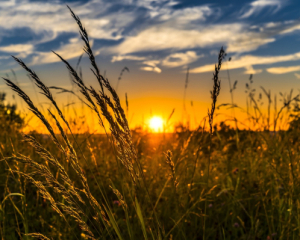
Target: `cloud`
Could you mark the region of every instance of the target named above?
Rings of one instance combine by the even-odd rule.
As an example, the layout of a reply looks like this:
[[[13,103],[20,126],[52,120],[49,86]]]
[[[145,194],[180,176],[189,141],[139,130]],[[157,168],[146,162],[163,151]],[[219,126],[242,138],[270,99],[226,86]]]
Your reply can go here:
[[[0,47],[0,51],[5,52],[13,53],[26,52],[30,53],[32,52],[34,48],[33,45],[29,44],[13,44],[11,45]]]
[[[134,4],[140,7],[147,8],[145,9],[152,10],[156,10],[160,9],[164,7],[170,7],[175,5],[179,3],[179,2],[172,0],[141,0],[137,1],[129,0],[126,2],[129,4]]]
[[[127,37],[121,44],[115,47],[111,48],[112,52],[124,54],[147,51],[154,51],[170,49],[179,49],[177,50],[192,48],[201,48],[220,45],[224,44],[228,45],[227,52],[245,52],[255,50],[260,46],[275,40],[274,38],[270,38],[265,34],[247,31],[247,26],[241,23],[233,23],[231,24],[221,24],[209,26],[203,26],[199,29],[178,29],[167,26],[154,26],[140,32],[136,35]]]
[[[3,59],[10,59],[12,57],[10,56],[0,56],[0,60]]]
[[[243,73],[250,75],[251,74],[258,74],[262,72],[262,69],[255,69],[251,66],[248,66],[244,68],[247,70]]]
[[[200,6],[190,7],[181,9],[177,9],[166,7],[168,8],[162,8],[150,11],[150,15],[151,17],[163,22],[168,21],[172,22],[171,21],[175,24],[186,24],[191,22],[192,21],[202,22],[206,20],[208,16],[210,16],[213,12],[213,10],[207,5],[203,5],[205,6]]]
[[[162,61],[162,65],[168,67],[176,67],[186,65],[190,63],[195,61],[201,57],[205,56],[203,55],[198,56],[196,52],[194,51],[188,51],[184,53],[175,53],[168,56]]]
[[[147,60],[149,61],[144,61],[143,64],[148,65],[140,68],[140,69],[146,71],[151,71],[159,73],[161,73],[161,70],[158,66],[157,68],[157,64],[161,63],[160,62],[159,60]]]
[[[297,53],[288,55],[274,56],[259,56],[247,55],[239,57],[234,58],[233,56],[232,60],[228,63],[228,69],[237,69],[241,68],[252,69],[250,68],[256,65],[267,65],[282,62],[295,61],[300,59],[300,52]],[[191,73],[200,73],[205,72],[214,71],[214,64],[210,64],[208,65],[207,65],[196,68],[190,70]]]
[[[218,48],[223,45],[228,53],[243,53],[255,50],[276,40],[276,36],[300,30],[300,20],[287,22],[272,22],[254,26],[242,20],[235,22],[231,20],[221,23],[217,21],[220,16],[224,16],[226,12],[211,4],[189,7],[185,7],[175,0],[121,0],[109,1],[91,0],[83,3],[77,2],[70,3],[71,8],[79,15],[90,36],[91,40],[105,40],[110,47],[104,46],[94,49],[96,53],[112,55],[112,62],[127,60],[136,61],[144,61],[149,59],[149,52],[157,51],[156,55],[160,62],[161,66],[170,67],[176,67],[185,65],[195,61],[200,57],[196,53],[201,48]],[[72,38],[74,34],[78,34],[78,29],[67,8],[59,1],[38,1],[20,0],[18,1],[7,1],[0,4],[0,28],[6,31],[22,28],[29,28],[31,32],[40,37],[30,41],[22,46],[14,46],[15,51],[24,47],[19,56],[33,58],[32,63],[48,63],[60,60],[51,53],[38,52],[39,44],[51,41],[54,50],[69,58],[78,57],[81,53],[82,45],[77,42],[72,43],[71,39],[61,46],[58,39],[64,34]],[[256,0],[251,3],[247,10],[243,10],[242,17],[250,16],[258,13],[265,8],[276,9],[282,7],[282,2],[278,0]],[[0,49],[8,46],[2,46],[0,41]],[[252,71],[258,71],[245,66]],[[215,21],[206,21],[213,18]]]
[[[77,38],[69,39],[69,43],[62,46],[54,52],[56,52],[57,53],[65,59],[67,60],[73,58],[78,57],[83,53],[81,40]],[[33,57],[32,63],[30,64],[35,64],[37,65],[47,63],[51,63],[56,62],[61,60],[53,53],[51,52],[37,52],[37,55]],[[91,46],[93,45],[93,41],[90,41]]]
[[[297,79],[300,79],[300,74],[296,73],[294,74]]]
[[[300,24],[298,23],[294,24],[296,25],[289,26],[280,32],[280,34],[286,34],[291,33],[295,31],[300,30]]]
[[[199,48],[213,47],[223,45],[228,53],[243,53],[257,50],[259,47],[264,46],[276,41],[277,36],[300,30],[300,20],[281,22],[269,22],[258,25],[252,25],[241,21],[224,24],[220,23],[206,23],[204,19],[196,23],[192,21],[193,17],[188,16],[186,21],[181,18],[179,13],[166,13],[165,15],[157,16],[157,19],[164,19],[164,21],[150,25],[147,27],[133,31],[131,35],[124,36],[124,41],[119,45],[109,48],[109,52],[121,54],[131,54],[140,52],[170,50],[193,50]],[[253,3],[253,6],[259,6],[261,7],[272,6],[278,2],[262,0]],[[207,11],[215,13],[212,8],[207,8]]]
[[[135,56],[131,55],[119,55],[117,56],[113,56],[112,60],[110,61],[113,62],[121,61],[125,60],[140,61],[147,59],[144,57]]]
[[[240,17],[241,19],[251,17],[249,16],[255,15],[261,12],[264,8],[268,7],[274,9],[275,12],[279,10],[282,6],[282,2],[279,0],[257,0],[250,3],[250,9],[248,9],[249,7],[246,8],[249,10],[244,11],[244,12]]]
[[[65,32],[74,33],[78,33],[78,28],[65,5],[57,1],[47,2],[36,2],[23,0],[22,2],[7,4],[0,4],[0,9],[1,13],[0,18],[0,27],[6,29],[23,28],[21,27],[29,28],[36,34],[45,36],[43,42],[55,39],[59,34]],[[121,32],[125,26],[134,20],[134,17],[126,13],[122,12],[118,14],[110,13],[105,12],[114,4],[100,1],[91,1],[80,5],[76,3],[70,5],[74,12],[79,15],[89,33],[90,37],[100,39],[109,39],[116,40],[121,38]]]
[[[154,67],[161,62],[158,60],[147,60],[149,61],[144,61],[143,64],[150,65],[148,66]]]
[[[161,69],[157,67],[145,66],[147,67],[142,67],[139,69],[146,71],[151,71],[159,73],[161,73]]]
[[[25,58],[34,51],[34,46],[31,44],[11,44],[11,45],[0,47],[0,51],[8,53],[10,53],[14,54],[15,57],[21,58]],[[0,58],[1,59],[3,59],[4,58]]]
[[[227,50],[225,50],[229,53],[232,52],[236,52],[240,53],[252,51],[258,49],[259,47],[275,41],[275,38],[267,38],[267,39],[256,37],[258,38],[249,38],[249,37],[246,33],[245,35],[240,37],[240,41],[229,42],[227,46]]]
[[[4,7],[9,7],[17,5],[16,4],[16,0],[10,0],[6,1],[1,1],[1,6]]]
[[[267,71],[268,72],[274,74],[282,74],[292,72],[298,71],[300,70],[300,66],[291,66],[289,67],[275,67],[266,69]]]
[[[270,22],[263,24],[260,26],[252,26],[253,30],[254,28],[259,29],[260,32],[264,32],[268,34],[269,35],[282,35],[292,33],[296,31],[300,30],[300,20],[289,20],[291,21],[274,22]]]

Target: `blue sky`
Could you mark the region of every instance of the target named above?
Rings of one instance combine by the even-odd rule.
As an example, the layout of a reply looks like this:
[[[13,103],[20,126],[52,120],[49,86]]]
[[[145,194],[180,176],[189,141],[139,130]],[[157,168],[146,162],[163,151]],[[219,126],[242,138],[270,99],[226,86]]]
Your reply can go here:
[[[278,63],[293,62],[297,67],[299,38],[300,22],[299,16],[300,2],[296,1],[267,0],[245,1],[151,1],[146,0],[134,1],[130,0],[126,1],[25,1],[10,1],[0,2],[1,20],[0,51],[1,69],[11,68],[12,61],[8,57],[13,54],[32,64],[37,65],[51,63],[59,60],[49,51],[53,50],[58,52],[68,59],[79,57],[82,53],[82,44],[78,36],[78,30],[65,5],[69,4],[72,8],[81,18],[93,40],[93,48],[97,55],[109,56],[112,63],[119,61],[130,61],[129,64],[140,64],[140,70],[159,72],[166,68],[183,68],[191,64],[191,72],[197,73],[211,70],[201,63],[200,59],[205,57],[207,61],[223,45],[232,59],[229,69],[244,68],[246,73],[259,73],[263,69],[270,73],[292,71],[292,69],[274,69],[273,65]]]
[[[107,71],[107,75],[115,83],[121,69],[126,66],[130,69],[130,73],[124,73],[124,84],[119,86],[121,94],[128,92],[133,99],[151,95],[159,97],[182,98],[185,72],[188,66],[190,70],[191,83],[188,96],[189,100],[209,102],[209,90],[212,85],[210,81],[218,51],[222,45],[232,60],[226,64],[226,68],[231,71],[232,77],[242,81],[253,73],[259,84],[274,91],[288,91],[300,82],[300,1],[285,0],[225,1],[180,1],[158,0],[154,1],[142,0],[113,0],[67,1],[12,0],[0,2],[0,63],[0,75],[4,76],[13,69],[20,75],[20,82],[26,82],[21,70],[9,55],[17,56],[34,68],[34,70],[44,76],[45,82],[51,85],[59,83],[67,87],[71,84],[67,81],[50,80],[49,73],[56,77],[69,78],[59,60],[50,50],[56,51],[74,64],[82,53],[82,43],[78,33],[78,29],[66,6],[67,3],[81,19],[88,32],[93,44],[93,48],[101,69]],[[92,77],[88,71],[88,62],[85,56],[82,62],[82,68],[87,68],[86,73],[87,78]],[[241,84],[237,98],[242,97],[243,88]],[[6,90],[4,84],[0,82],[0,87]],[[223,95],[224,102],[230,96]],[[204,98],[198,97],[204,94]],[[169,91],[164,90],[167,86]]]

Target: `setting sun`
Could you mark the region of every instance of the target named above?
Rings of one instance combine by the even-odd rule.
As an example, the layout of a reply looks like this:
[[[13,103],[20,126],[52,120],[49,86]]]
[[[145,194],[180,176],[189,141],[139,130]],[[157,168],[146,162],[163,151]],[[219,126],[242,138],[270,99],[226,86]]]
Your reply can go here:
[[[161,132],[163,129],[163,119],[161,117],[155,116],[153,117],[149,120],[149,127],[152,131],[157,132]]]

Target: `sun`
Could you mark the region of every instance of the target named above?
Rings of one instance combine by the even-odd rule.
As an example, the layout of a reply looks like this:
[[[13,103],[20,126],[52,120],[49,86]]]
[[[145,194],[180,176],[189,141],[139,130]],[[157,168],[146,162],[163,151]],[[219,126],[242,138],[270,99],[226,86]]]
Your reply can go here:
[[[163,129],[163,124],[164,122],[162,118],[157,116],[152,117],[149,121],[149,128],[154,132],[161,132]]]

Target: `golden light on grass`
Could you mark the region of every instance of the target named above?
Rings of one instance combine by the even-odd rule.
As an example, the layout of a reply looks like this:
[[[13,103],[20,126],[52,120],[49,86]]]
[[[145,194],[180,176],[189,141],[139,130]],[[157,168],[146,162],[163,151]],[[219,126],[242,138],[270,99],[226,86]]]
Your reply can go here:
[[[154,132],[161,132],[163,130],[163,126],[164,122],[162,118],[158,116],[156,116],[152,117],[149,121],[149,128]]]

